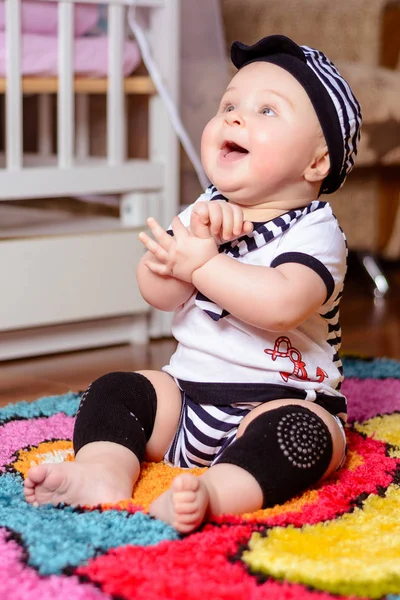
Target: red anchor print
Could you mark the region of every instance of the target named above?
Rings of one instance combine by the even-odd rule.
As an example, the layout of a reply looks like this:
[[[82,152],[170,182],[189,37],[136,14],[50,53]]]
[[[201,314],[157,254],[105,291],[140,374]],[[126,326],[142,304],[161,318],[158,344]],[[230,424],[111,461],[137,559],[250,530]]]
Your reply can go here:
[[[300,351],[291,345],[291,341],[287,336],[282,336],[276,339],[274,349],[265,349],[264,353],[271,355],[272,360],[275,361],[277,357],[290,359],[294,366],[292,372],[279,372],[282,378],[286,383],[290,377],[302,380],[321,382],[329,375],[321,368],[317,366],[316,373],[316,379],[311,379],[308,375],[305,362],[302,359],[302,355]]]

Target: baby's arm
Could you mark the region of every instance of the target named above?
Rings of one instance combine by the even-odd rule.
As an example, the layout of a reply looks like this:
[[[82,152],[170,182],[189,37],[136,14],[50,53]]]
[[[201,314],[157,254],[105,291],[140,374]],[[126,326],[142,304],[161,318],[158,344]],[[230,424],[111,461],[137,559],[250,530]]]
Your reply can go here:
[[[164,311],[174,311],[188,299],[192,294],[195,288],[192,284],[167,275],[160,275],[153,272],[149,269],[148,264],[151,260],[153,263],[157,261],[150,252],[146,252],[141,259],[138,265],[136,273],[137,280],[141,294],[146,302],[156,309]]]
[[[140,261],[137,268],[136,275],[140,291],[144,299],[152,306],[157,309],[165,311],[173,311],[190,297],[194,290],[192,283],[181,280],[169,275],[163,275],[155,272],[150,267],[161,263],[151,251],[147,251],[143,256]],[[152,225],[158,232],[158,235],[162,236],[164,243],[167,247],[172,239],[155,221]],[[141,233],[139,237],[143,241],[143,234]]]
[[[199,291],[234,316],[247,323],[266,330],[277,331],[287,331],[301,324],[324,303],[327,295],[327,289],[321,277],[309,267],[295,263],[285,263],[274,268],[244,264],[224,254],[218,254],[193,273],[192,282]]]

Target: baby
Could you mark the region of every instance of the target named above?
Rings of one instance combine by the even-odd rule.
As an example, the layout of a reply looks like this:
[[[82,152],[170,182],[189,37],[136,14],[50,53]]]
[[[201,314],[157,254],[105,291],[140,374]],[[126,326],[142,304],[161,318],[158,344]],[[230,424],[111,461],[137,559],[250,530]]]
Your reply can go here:
[[[180,533],[189,533],[216,514],[249,512],[283,502],[333,474],[343,465],[346,454],[345,434],[346,400],[340,390],[343,374],[338,352],[340,346],[339,305],[346,273],[346,241],[328,203],[318,199],[322,193],[332,193],[340,187],[353,166],[361,121],[360,107],[346,81],[322,52],[297,44],[283,35],[272,35],[250,46],[235,41],[230,54],[238,70],[223,96],[216,116],[206,125],[202,139],[202,162],[212,184],[200,198],[173,220],[171,230],[166,231],[152,218],[147,220],[153,238],[143,232],[139,236],[147,250],[137,268],[137,279],[142,295],[153,308],[174,312],[173,333],[178,342],[177,350],[163,371],[112,372],[93,382],[82,396],[74,432],[75,461],[31,467],[24,486],[26,501],[38,505],[43,503],[82,505],[115,502],[130,497],[143,461],[164,461],[180,467],[210,467],[200,477],[189,473],[176,476],[170,488],[150,505],[150,514],[174,526]]]

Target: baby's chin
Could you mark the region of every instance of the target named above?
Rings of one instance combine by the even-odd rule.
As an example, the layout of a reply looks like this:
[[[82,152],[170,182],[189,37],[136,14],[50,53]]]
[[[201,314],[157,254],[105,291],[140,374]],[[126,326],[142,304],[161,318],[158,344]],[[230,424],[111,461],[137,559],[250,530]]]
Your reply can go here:
[[[239,182],[232,181],[232,179],[220,178],[216,177],[212,182],[219,191],[222,194],[230,201],[241,205],[245,205],[254,204],[251,200],[252,196],[252,192],[251,187],[246,185]]]
[[[240,194],[245,189],[243,185],[239,180],[235,180],[235,178],[228,174],[220,173],[216,170],[207,174],[211,182],[224,196],[228,197],[232,194]]]

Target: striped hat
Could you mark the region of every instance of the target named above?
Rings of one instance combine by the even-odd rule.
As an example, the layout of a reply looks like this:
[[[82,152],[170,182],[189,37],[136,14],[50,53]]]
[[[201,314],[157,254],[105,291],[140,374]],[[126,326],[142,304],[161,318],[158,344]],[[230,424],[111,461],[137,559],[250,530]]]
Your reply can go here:
[[[359,140],[362,116],[360,106],[349,85],[334,65],[321,51],[305,46],[299,46],[288,37],[281,35],[272,35],[262,39],[250,47],[238,41],[231,45],[231,59],[235,67],[239,69],[252,62],[263,61],[272,63],[283,68],[296,78],[308,94],[318,118],[328,147],[331,165],[330,172],[323,182],[319,193],[333,193],[342,186],[346,177],[353,168]]]

